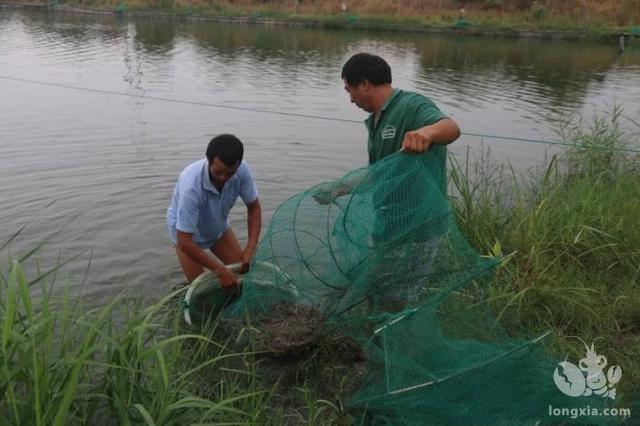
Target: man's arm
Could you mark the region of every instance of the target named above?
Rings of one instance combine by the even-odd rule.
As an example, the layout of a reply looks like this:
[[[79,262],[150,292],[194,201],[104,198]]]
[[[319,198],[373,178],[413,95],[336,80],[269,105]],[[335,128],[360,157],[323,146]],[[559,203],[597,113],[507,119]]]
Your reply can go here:
[[[317,203],[323,205],[330,204],[337,198],[349,194],[364,181],[365,177],[364,175],[358,175],[354,176],[350,176],[348,179],[343,179],[337,182],[334,182],[323,184],[316,188],[312,194],[312,196]]]
[[[242,254],[242,265],[239,272],[243,273],[247,271],[252,258],[258,245],[261,229],[262,218],[261,217],[261,206],[258,198],[256,200],[248,204],[247,205],[247,217],[248,239],[247,245]]]
[[[187,233],[177,230],[177,248],[184,253],[191,259],[203,267],[212,271],[219,278],[221,287],[224,288],[235,287],[238,283],[236,275],[227,268],[224,265],[205,253],[206,252],[193,241],[191,233]]]
[[[416,130],[407,132],[404,137],[402,145],[402,150],[411,153],[419,153],[428,150],[431,144],[441,144],[446,145],[456,140],[460,135],[460,130],[457,124],[451,118],[445,118],[433,124],[425,126]]]

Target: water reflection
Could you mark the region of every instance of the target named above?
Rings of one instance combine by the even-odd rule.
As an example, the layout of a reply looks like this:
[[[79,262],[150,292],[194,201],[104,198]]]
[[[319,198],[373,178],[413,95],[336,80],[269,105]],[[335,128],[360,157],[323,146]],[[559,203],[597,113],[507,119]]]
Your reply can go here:
[[[148,54],[163,55],[171,51],[174,46],[174,41],[176,34],[176,26],[170,22],[168,26],[155,20],[140,19],[133,22],[135,29],[135,39],[139,46],[145,50]]]
[[[579,106],[584,100],[591,87],[604,81],[612,67],[630,67],[640,65],[640,50],[631,46],[621,57],[613,44],[558,41],[497,39],[417,34],[389,34],[228,24],[207,22],[191,23],[141,19],[133,21],[136,48],[142,49],[146,62],[156,59],[167,62],[176,51],[176,38],[191,41],[197,50],[198,60],[209,60],[220,66],[223,80],[236,76],[238,67],[257,74],[251,78],[264,79],[266,84],[294,85],[306,80],[336,84],[336,68],[354,50],[376,50],[388,55],[415,55],[420,63],[413,81],[430,92],[444,93],[460,104],[469,99],[472,106],[480,106],[473,99],[503,99],[497,92],[501,89],[510,91],[515,99],[534,104],[552,114]],[[95,45],[127,42],[129,24],[115,17],[96,17],[50,14],[44,19],[41,15],[20,14],[25,30],[34,38],[67,45],[66,51],[79,55],[84,51],[92,52]],[[127,83],[139,78],[139,69],[133,72],[128,71],[124,78]]]
[[[505,91],[503,85],[507,84],[517,97],[531,97],[533,103],[543,104],[551,113],[579,106],[593,82],[602,81],[609,70],[619,62],[619,56],[612,46],[593,43],[579,43],[562,41],[514,40],[475,38],[462,38],[456,39],[437,37],[421,41],[418,47],[421,67],[420,78],[426,80],[436,78],[440,82],[445,82],[454,93],[463,93],[465,97],[481,98],[495,96],[497,91]],[[640,55],[630,55],[625,60],[630,64],[640,64]]]
[[[448,89],[451,96],[463,99],[478,99],[495,97],[499,88],[507,89],[517,98],[523,98],[553,114],[574,108],[583,102],[592,85],[597,85],[606,79],[606,74],[615,66],[640,66],[640,50],[631,48],[621,57],[614,46],[602,43],[536,40],[523,40],[436,36],[419,34],[376,34],[372,36],[385,40],[383,49],[399,56],[413,54],[419,58],[420,68],[416,76],[417,83],[438,93]],[[307,78],[318,81],[336,82],[336,67],[355,49],[381,50],[379,46],[371,45],[372,34],[343,31],[329,31],[212,23],[159,23],[155,21],[136,22],[137,37],[151,53],[162,47],[163,52],[169,52],[177,35],[193,40],[202,56],[210,58],[227,70],[239,67],[257,70],[264,78],[264,73],[270,73],[278,83],[299,82]],[[306,74],[312,68],[314,75]],[[429,87],[436,83],[439,87]]]

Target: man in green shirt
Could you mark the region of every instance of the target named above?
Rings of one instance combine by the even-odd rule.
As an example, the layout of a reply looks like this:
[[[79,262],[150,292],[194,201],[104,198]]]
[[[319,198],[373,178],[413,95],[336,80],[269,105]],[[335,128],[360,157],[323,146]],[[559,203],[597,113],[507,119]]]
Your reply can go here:
[[[366,53],[359,53],[352,56],[343,66],[341,76],[352,103],[370,114],[365,122],[368,132],[368,145],[369,165],[374,164],[399,151],[412,154],[420,154],[442,195],[446,197],[446,145],[457,139],[460,134],[459,126],[444,114],[430,99],[420,94],[393,88],[390,66],[382,57]],[[377,231],[372,235],[374,243],[378,248],[377,265],[370,274],[376,280],[371,285],[372,299],[379,301],[385,305],[382,309],[389,311],[402,309],[408,300],[415,299],[436,255],[446,224],[443,220],[430,221],[410,236],[398,235],[398,210],[409,209],[407,200],[418,191],[426,190],[417,185],[401,190],[402,194],[377,195]],[[319,203],[327,203],[340,196],[345,195],[362,182],[351,182],[318,192],[314,196]],[[404,274],[403,285],[397,285],[399,274]],[[398,269],[399,264],[406,265],[406,270],[401,273]],[[414,181],[408,179],[402,183],[410,186]]]

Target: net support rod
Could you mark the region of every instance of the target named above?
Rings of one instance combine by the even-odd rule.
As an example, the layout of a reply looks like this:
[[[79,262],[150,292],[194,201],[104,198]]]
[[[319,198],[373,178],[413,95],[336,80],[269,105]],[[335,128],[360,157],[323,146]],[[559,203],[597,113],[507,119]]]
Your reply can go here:
[[[374,334],[377,334],[383,331],[388,327],[411,315],[417,311],[417,309],[413,308],[412,309],[405,311],[405,313],[395,318],[389,322],[374,330]]]
[[[525,347],[536,343],[551,334],[551,331],[547,331],[547,332],[533,340],[529,341],[510,350],[505,353],[490,359],[483,363],[468,369],[451,375],[441,379],[431,381],[424,383],[401,389],[389,392],[388,395],[396,395],[410,391],[440,383],[467,372],[473,370],[477,369],[503,358],[508,355],[521,349]]]

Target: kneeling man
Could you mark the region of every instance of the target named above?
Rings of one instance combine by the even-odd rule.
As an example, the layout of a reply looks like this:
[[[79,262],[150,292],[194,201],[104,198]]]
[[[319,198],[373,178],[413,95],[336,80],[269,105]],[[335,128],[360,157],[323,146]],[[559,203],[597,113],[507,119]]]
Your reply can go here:
[[[167,213],[167,226],[181,266],[188,282],[192,281],[206,269],[211,270],[218,278],[222,288],[231,291],[236,289],[238,283],[237,276],[225,266],[234,263],[241,263],[239,273],[246,272],[259,240],[261,225],[261,210],[257,190],[249,166],[242,160],[244,151],[242,142],[236,136],[224,134],[213,138],[208,145],[205,158],[188,165],[180,174]],[[247,207],[248,241],[246,248],[242,250],[236,237],[230,226],[228,216],[239,195]],[[208,249],[215,255],[216,259],[204,251]]]

